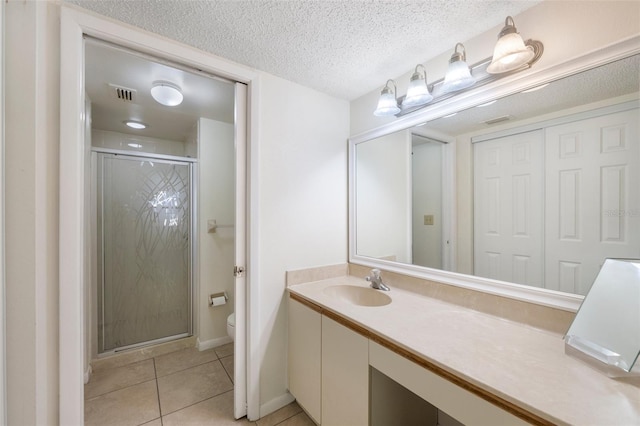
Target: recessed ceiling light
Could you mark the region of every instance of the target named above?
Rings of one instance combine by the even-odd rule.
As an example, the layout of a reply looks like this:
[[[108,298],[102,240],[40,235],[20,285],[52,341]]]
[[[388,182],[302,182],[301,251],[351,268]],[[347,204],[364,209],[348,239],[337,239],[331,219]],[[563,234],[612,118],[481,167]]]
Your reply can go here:
[[[182,103],[183,99],[183,95],[181,91],[180,87],[172,83],[165,81],[154,81],[151,90],[151,94],[154,99],[159,103],[166,106],[176,106]]]
[[[551,83],[546,83],[523,91],[520,93],[530,93],[544,88],[548,86]]]
[[[147,128],[148,126],[142,122],[134,121],[129,120],[124,122],[128,127],[138,130]]]
[[[494,100],[487,102],[483,104],[477,105],[477,107],[485,107],[493,104],[498,101],[497,100]]]
[[[129,147],[136,148],[142,148],[142,145],[137,143],[129,143],[127,144]]]

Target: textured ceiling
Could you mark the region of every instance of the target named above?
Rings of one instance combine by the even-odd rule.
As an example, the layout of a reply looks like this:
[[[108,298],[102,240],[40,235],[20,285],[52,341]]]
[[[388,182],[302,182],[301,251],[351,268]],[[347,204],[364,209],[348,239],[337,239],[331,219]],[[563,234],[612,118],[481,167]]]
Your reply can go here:
[[[456,42],[467,40],[502,23],[507,15],[515,15],[541,1],[537,0],[492,1],[488,0],[342,0],[338,1],[320,0],[189,0],[66,0],[68,2],[229,59],[340,98],[351,100],[382,86],[386,80],[407,72],[416,65],[453,48]]]

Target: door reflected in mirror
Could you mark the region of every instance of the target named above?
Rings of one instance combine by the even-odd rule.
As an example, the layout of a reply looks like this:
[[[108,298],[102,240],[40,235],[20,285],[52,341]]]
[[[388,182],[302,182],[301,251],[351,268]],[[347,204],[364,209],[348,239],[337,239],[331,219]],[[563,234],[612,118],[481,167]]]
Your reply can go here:
[[[467,109],[455,115],[358,143],[353,150],[354,204],[351,212],[355,217],[355,255],[473,275],[508,282],[582,295],[586,294],[605,258],[640,258],[640,117],[638,101],[640,58],[636,55],[554,81],[539,90],[530,90],[499,99],[494,103]]]

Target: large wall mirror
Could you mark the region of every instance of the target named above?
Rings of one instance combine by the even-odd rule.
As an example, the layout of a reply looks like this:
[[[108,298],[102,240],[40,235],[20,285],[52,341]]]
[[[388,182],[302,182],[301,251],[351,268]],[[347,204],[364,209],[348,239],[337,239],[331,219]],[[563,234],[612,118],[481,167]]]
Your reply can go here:
[[[640,54],[637,40],[613,58],[600,51],[598,59],[581,65],[579,72],[562,72],[531,80],[528,87],[521,82],[517,92],[503,87],[493,99],[488,95],[454,113],[450,103],[438,117],[436,106],[407,120],[350,139],[350,260],[355,263],[384,268],[571,310],[575,310],[588,290],[605,258],[640,258]]]

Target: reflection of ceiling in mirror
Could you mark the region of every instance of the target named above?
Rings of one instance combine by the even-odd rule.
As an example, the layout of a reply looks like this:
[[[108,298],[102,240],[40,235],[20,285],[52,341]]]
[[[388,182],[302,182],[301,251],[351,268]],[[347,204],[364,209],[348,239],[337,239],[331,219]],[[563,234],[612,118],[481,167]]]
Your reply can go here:
[[[492,128],[485,122],[508,116],[510,121],[518,121],[610,98],[636,93],[640,90],[640,80],[638,73],[640,66],[640,54],[631,57],[620,60],[571,76],[555,81],[540,90],[524,93],[519,93],[500,99],[496,102],[485,107],[474,107],[460,112],[453,116],[428,122],[424,127],[430,130],[435,130],[453,136]],[[501,120],[495,124],[502,124],[506,121]]]

